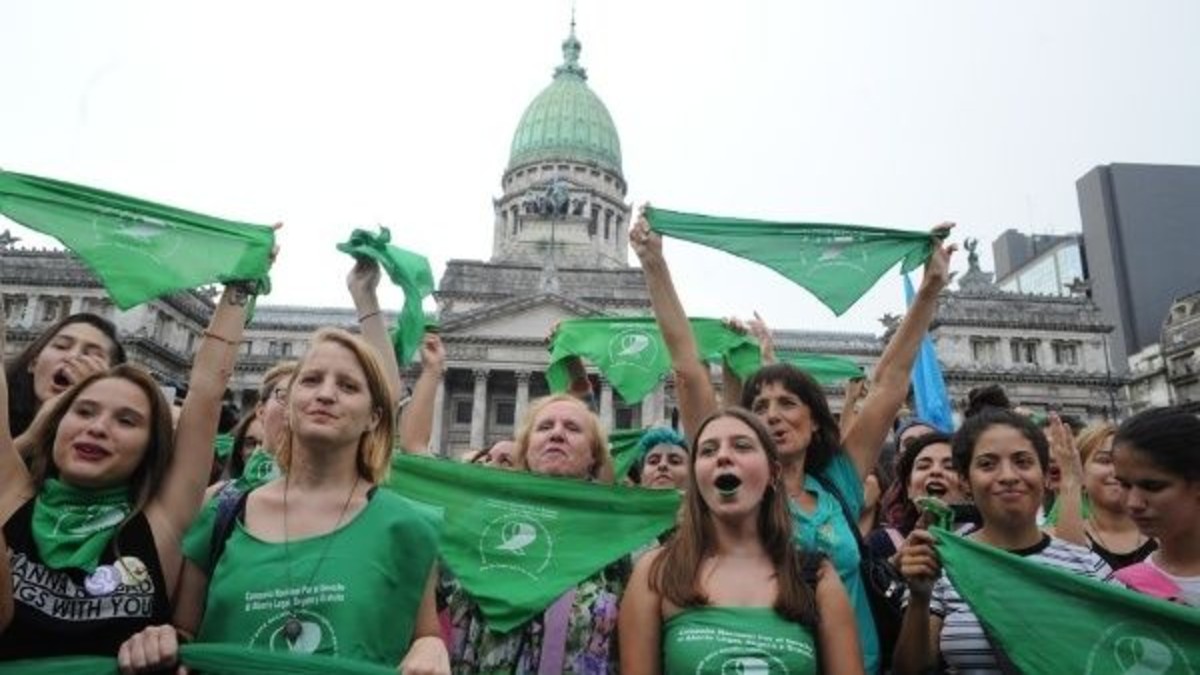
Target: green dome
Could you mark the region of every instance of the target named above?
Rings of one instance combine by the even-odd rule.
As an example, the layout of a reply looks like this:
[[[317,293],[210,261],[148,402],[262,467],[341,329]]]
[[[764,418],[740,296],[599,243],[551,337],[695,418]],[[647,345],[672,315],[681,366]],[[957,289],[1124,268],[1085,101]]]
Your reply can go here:
[[[545,160],[569,160],[594,163],[621,175],[620,143],[614,123],[605,105],[586,84],[586,71],[577,63],[581,47],[572,27],[571,35],[563,42],[564,63],[556,69],[553,81],[527,107],[513,136],[508,167],[512,169],[523,164]]]

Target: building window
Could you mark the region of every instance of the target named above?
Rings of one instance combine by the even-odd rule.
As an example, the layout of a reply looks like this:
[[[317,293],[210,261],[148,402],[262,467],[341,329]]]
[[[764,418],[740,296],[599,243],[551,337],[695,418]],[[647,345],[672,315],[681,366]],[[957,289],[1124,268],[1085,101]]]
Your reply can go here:
[[[1038,361],[1038,354],[1039,340],[1015,339],[1011,341],[1011,353],[1012,359],[1015,364],[1026,364],[1037,365]]]
[[[459,400],[454,402],[454,423],[457,425],[469,425],[472,419],[473,403],[471,400]]]
[[[292,343],[285,341],[271,341],[269,344],[268,355],[275,357],[288,357],[292,355]]]
[[[25,297],[6,296],[4,299],[4,310],[9,322],[14,323],[19,322],[24,315],[27,305],[27,301]]]
[[[252,355],[252,341],[246,340],[241,343],[241,355]]]
[[[111,316],[113,305],[107,298],[84,298],[82,305],[83,311],[95,314],[107,318]]]
[[[640,408],[625,406],[621,405],[616,407],[614,411],[614,422],[615,428],[622,429],[640,428]]]
[[[993,338],[971,337],[970,342],[972,353],[972,359],[977,363],[989,364],[996,363],[999,359],[999,339]]]
[[[1074,366],[1079,364],[1079,348],[1080,344],[1076,342],[1055,342],[1053,346],[1055,365],[1061,365]]]
[[[192,354],[195,350],[196,334],[189,331],[187,334],[187,339],[186,354]]]
[[[42,322],[55,322],[67,316],[70,312],[70,298],[53,297],[55,298],[44,298],[42,301]]]
[[[497,401],[495,405],[495,412],[494,421],[496,425],[503,426],[513,426],[515,419],[515,402],[511,401]]]

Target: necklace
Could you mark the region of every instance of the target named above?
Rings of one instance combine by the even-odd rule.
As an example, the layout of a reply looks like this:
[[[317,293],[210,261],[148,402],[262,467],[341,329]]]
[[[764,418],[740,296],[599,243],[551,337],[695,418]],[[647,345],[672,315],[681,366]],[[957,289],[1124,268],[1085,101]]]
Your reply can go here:
[[[311,586],[314,579],[329,551],[332,541],[336,538],[348,510],[349,505],[362,477],[357,477],[348,494],[337,521],[326,540],[323,548],[305,586]],[[303,631],[303,627],[297,615],[296,608],[298,593],[293,593],[289,602],[288,616],[283,629],[284,636],[291,643],[295,643]],[[286,566],[286,574],[289,590],[296,590],[293,584],[292,575],[292,560],[290,554],[288,528],[288,502],[287,497],[289,485],[289,477],[285,475],[285,489],[283,498],[284,510],[283,524],[284,528],[284,550]]]

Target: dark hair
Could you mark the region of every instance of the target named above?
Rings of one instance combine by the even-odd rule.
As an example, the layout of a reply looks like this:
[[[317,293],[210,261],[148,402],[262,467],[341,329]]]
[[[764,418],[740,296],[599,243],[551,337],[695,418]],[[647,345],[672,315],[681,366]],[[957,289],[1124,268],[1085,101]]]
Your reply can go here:
[[[1189,482],[1200,480],[1200,418],[1177,407],[1156,407],[1145,410],[1130,418],[1120,425],[1114,438],[1114,449],[1129,447],[1144,455],[1156,466]]]
[[[173,430],[170,406],[155,380],[142,368],[129,364],[120,364],[106,371],[95,373],[83,379],[54,400],[48,413],[31,428],[32,442],[30,473],[35,489],[39,491],[46,478],[58,475],[58,468],[54,463],[53,452],[58,429],[64,417],[79,395],[96,382],[106,379],[116,379],[130,382],[143,392],[148,399],[150,428],[145,453],[127,482],[134,508],[124,522],[128,522],[133,516],[142,511],[162,486],[173,455]]]
[[[815,428],[812,438],[805,452],[805,473],[814,473],[824,468],[840,450],[840,434],[838,424],[831,411],[821,386],[808,374],[791,364],[777,363],[763,367],[753,374],[743,387],[741,402],[744,409],[752,411],[754,401],[764,387],[771,384],[778,384],[801,400],[809,409]]]
[[[703,421],[695,432],[690,455],[689,479],[679,526],[649,569],[649,587],[679,607],[705,606],[709,600],[701,590],[701,578],[696,572],[702,561],[713,553],[715,537],[710,510],[701,495],[696,481],[695,466],[700,438],[705,428],[713,421],[724,418],[734,418],[746,424],[755,434],[771,466],[777,467],[779,462],[778,451],[765,425],[751,412],[735,407],[718,410]],[[797,550],[792,537],[792,523],[786,493],[777,475],[767,487],[758,512],[758,531],[761,542],[775,569],[778,591],[774,607],[775,611],[789,620],[812,626],[816,624],[815,590],[805,583],[803,572],[806,553]]]
[[[952,457],[955,468],[962,477],[967,478],[978,439],[989,427],[1000,425],[1012,427],[1021,433],[1033,446],[1041,468],[1045,473],[1049,466],[1049,444],[1043,432],[1027,417],[1008,409],[989,407],[966,419],[953,438],[952,447]]]
[[[41,405],[37,399],[30,365],[63,328],[71,324],[86,323],[103,333],[111,343],[109,367],[125,363],[126,354],[118,338],[115,326],[105,318],[91,313],[76,313],[68,316],[47,327],[27,346],[7,364],[9,424],[12,436],[16,437],[28,429]]]
[[[997,384],[990,384],[971,389],[968,394],[963,418],[968,418],[978,414],[989,408],[1010,409],[1012,405],[1003,388]]]
[[[257,418],[256,410],[251,410],[240,419],[234,427],[231,433],[232,437],[232,447],[223,472],[223,477],[230,480],[240,478],[244,472],[245,460],[243,453],[250,427]]]
[[[916,460],[922,451],[931,445],[940,444],[952,445],[952,436],[941,432],[930,432],[909,438],[895,460],[896,478],[887,494],[881,500],[887,522],[905,535],[911,532],[920,516],[920,512],[907,491]]]

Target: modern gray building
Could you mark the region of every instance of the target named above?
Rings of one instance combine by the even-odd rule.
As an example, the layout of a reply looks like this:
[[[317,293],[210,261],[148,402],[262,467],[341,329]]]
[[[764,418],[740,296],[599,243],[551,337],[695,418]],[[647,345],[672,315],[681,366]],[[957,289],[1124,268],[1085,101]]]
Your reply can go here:
[[[1114,164],[1095,167],[1077,181],[1084,240],[1084,267],[1090,282],[1090,294],[1108,321],[1116,326],[1109,342],[1113,369],[1126,370],[1128,357],[1159,341],[1164,320],[1175,299],[1200,289],[1200,167],[1126,164]]]
[[[1086,278],[1082,261],[1082,236],[1076,233],[1063,235],[1047,234],[1026,234],[1010,229],[1002,233],[992,244],[995,267],[995,285],[1005,292],[1039,295],[1070,296],[1075,283]]]

